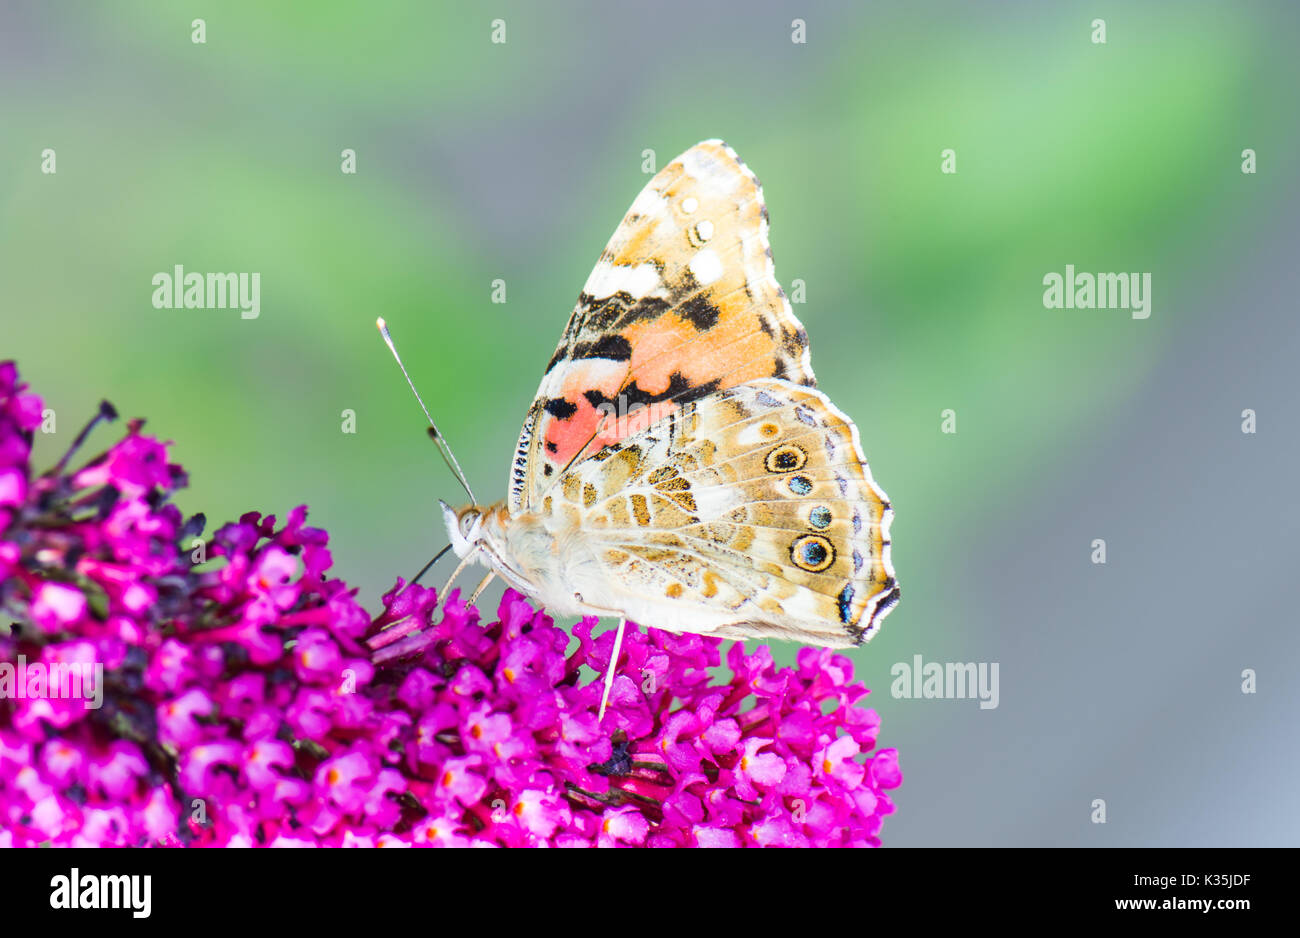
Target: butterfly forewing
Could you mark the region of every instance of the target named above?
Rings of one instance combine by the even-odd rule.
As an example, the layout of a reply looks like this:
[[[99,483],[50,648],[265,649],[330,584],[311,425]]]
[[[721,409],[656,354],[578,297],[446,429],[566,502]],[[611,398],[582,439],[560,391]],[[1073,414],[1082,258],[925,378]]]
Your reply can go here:
[[[758,180],[722,141],[705,141],[670,162],[643,189],[611,239],[585,285],[526,418],[512,467],[508,503],[511,511],[535,507],[565,469],[610,444],[640,432],[691,400],[759,378],[777,377],[806,387],[814,385],[806,335],[776,280],[768,237],[767,214]]]

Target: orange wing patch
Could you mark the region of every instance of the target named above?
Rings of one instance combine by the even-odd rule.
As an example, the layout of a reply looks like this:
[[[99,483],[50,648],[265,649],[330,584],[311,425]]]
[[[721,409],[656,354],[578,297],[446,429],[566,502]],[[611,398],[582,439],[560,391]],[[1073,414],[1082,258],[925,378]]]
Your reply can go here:
[[[759,378],[778,377],[809,386],[816,385],[809,360],[807,337],[776,280],[768,238],[768,220],[758,180],[722,141],[705,141],[673,160],[646,185],[614,234],[587,280],[525,421],[512,468],[509,497],[511,512],[536,504],[565,467],[650,426],[692,399]]]

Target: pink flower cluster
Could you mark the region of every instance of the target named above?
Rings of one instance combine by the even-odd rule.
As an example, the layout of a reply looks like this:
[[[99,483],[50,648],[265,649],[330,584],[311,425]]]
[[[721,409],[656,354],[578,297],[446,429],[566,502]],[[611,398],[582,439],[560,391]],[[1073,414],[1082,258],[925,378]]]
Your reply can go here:
[[[804,648],[795,668],[777,668],[766,647],[730,646],[722,679],[720,640],[628,627],[605,720],[595,719],[613,630],[592,639],[593,619],[578,624],[571,636],[511,591],[487,626],[453,594],[439,607],[433,591],[398,580],[373,621],[343,581],[330,578],[326,532],[305,526],[305,508],[296,508],[279,528],[275,518],[249,514],[204,540],[202,515],[186,521],[168,498],[186,479],[160,444],[131,423],[124,439],[77,471],[60,464],[35,479],[29,471],[30,446],[42,403],[24,390],[11,363],[0,368],[0,833],[0,845],[495,846],[737,846],[878,845],[882,818],[894,809],[886,792],[902,782],[894,749],[874,750],[879,718],[857,702],[866,694],[846,657]],[[59,668],[87,675],[81,698],[54,694]],[[106,404],[95,421],[116,416]]]

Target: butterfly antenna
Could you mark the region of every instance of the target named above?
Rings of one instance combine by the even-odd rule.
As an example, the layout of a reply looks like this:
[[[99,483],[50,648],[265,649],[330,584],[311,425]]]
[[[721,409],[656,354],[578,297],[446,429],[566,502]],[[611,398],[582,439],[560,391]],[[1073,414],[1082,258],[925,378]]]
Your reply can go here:
[[[413,383],[396,349],[385,321],[381,316],[375,322],[385,342],[398,364],[412,391],[430,424],[430,435],[438,445],[448,466],[467,493],[472,504],[478,504],[467,480],[448,444],[440,432]]]

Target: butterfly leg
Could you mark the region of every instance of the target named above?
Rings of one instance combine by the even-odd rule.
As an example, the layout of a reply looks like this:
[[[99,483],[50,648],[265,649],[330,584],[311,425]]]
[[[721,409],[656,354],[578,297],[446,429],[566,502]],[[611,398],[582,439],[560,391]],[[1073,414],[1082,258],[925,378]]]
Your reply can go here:
[[[496,575],[495,571],[490,570],[483,578],[475,588],[468,602],[468,605],[474,605],[483,591],[489,583]]]
[[[469,551],[454,570],[441,591],[436,594],[438,603],[443,602],[454,581],[463,570],[467,566],[474,560],[477,549]]]
[[[602,720],[612,688],[612,684],[616,674],[626,623],[626,617],[620,617],[619,625],[616,634],[612,653],[607,668],[598,716],[598,723]]]

